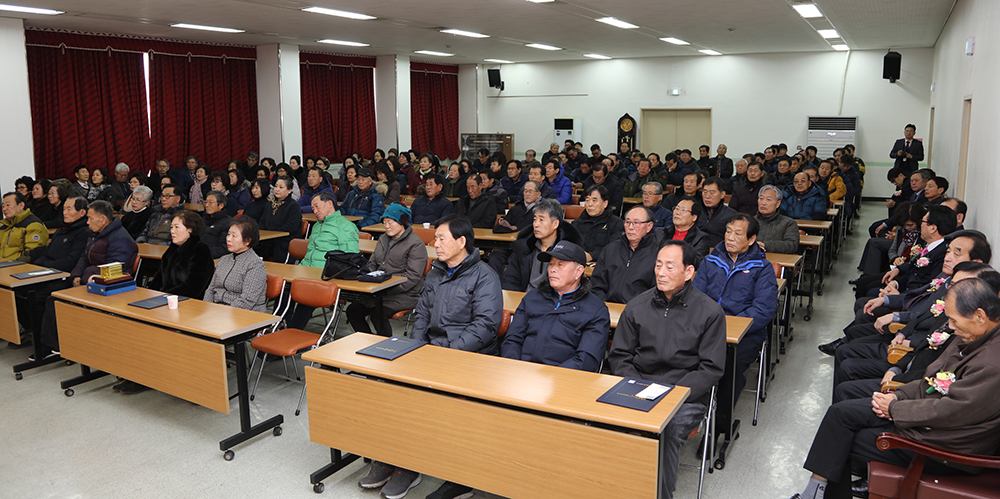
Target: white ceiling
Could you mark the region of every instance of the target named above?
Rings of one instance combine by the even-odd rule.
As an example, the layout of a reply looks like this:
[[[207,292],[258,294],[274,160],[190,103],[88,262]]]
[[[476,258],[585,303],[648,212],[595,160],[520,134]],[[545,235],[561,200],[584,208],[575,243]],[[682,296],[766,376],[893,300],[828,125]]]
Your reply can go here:
[[[697,49],[712,49],[728,54],[833,50],[814,30],[830,23],[852,49],[873,49],[933,47],[956,0],[814,0],[827,18],[808,22],[791,9],[789,0],[561,0],[541,5],[522,0],[54,0],[3,0],[7,3],[61,10],[67,13],[55,16],[4,13],[0,16],[24,18],[27,26],[101,33],[125,34],[194,41],[248,45],[283,43],[299,45],[305,50],[364,55],[409,54],[418,49],[452,53],[456,56],[443,58],[415,55],[418,59],[446,63],[481,63],[486,57],[521,62],[580,60],[585,53],[597,53],[617,58],[700,55]],[[378,16],[378,20],[360,21],[302,12],[300,8],[318,6]],[[168,27],[174,23],[202,24],[247,30],[238,34],[215,33]],[[594,21],[607,15],[638,25],[639,29],[625,30]],[[487,34],[491,38],[475,39],[437,32],[441,28],[455,28]],[[320,44],[315,41],[328,38],[369,43],[371,47],[357,48]],[[524,47],[530,41],[562,47],[566,50],[553,52]],[[691,42],[691,46],[676,46],[658,40],[669,35]]]

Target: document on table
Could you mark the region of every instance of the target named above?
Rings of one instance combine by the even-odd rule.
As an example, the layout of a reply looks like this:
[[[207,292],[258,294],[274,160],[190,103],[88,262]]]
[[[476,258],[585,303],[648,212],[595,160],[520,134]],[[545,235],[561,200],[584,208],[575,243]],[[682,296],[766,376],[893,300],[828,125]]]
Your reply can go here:
[[[392,337],[358,351],[356,353],[384,359],[391,361],[416,349],[426,344],[425,342],[401,337]]]
[[[599,402],[616,405],[645,412],[649,412],[663,397],[673,389],[673,385],[658,384],[650,381],[633,378],[625,378],[596,400]]]

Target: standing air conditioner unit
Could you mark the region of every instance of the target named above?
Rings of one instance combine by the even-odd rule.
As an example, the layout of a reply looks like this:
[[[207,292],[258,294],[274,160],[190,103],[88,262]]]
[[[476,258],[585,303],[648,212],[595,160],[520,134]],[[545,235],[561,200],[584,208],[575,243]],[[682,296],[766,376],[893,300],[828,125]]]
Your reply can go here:
[[[822,158],[832,157],[835,149],[843,147],[848,144],[857,144],[857,117],[817,117],[809,116],[808,121],[808,139],[807,144],[817,147],[817,157]]]
[[[575,142],[580,141],[582,136],[581,129],[582,120],[578,118],[564,117],[562,118],[554,118],[554,142],[558,143],[561,148],[565,140],[571,139]]]

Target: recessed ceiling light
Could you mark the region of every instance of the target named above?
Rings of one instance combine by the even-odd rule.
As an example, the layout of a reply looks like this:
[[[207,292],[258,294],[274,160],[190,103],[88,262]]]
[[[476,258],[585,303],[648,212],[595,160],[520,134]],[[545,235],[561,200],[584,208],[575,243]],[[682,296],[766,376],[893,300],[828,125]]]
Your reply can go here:
[[[496,59],[485,59],[485,62],[489,62],[501,64],[513,64],[514,62],[512,61]]]
[[[591,53],[592,54],[584,54],[585,57],[596,59],[605,60],[609,60],[613,58],[599,54],[595,54]]]
[[[322,43],[339,45],[355,47],[367,47],[371,45],[364,43],[356,42],[339,40],[329,39],[324,39],[322,40],[318,40],[319,43]]]
[[[836,45],[832,45],[832,48],[837,51],[846,51],[850,50],[849,46],[845,44],[834,44]]]
[[[626,29],[635,29],[639,26],[611,17],[605,17],[603,18],[596,19],[596,21],[611,25],[619,28]]]
[[[836,29],[824,29],[816,31],[824,38],[827,39],[835,38],[839,38],[840,36]]]
[[[701,49],[703,50],[699,50],[699,52],[707,55],[718,56],[716,55],[721,55],[723,54],[719,52],[714,50],[708,49]]]
[[[241,33],[245,31],[243,30],[228,28],[208,26],[190,24],[182,23],[177,23],[170,25],[171,27],[192,29],[210,31],[220,32],[227,33]]]
[[[536,43],[525,44],[528,47],[551,51],[555,51],[562,50],[561,48],[542,44]]]
[[[301,9],[303,11],[313,13],[328,15],[352,19],[359,20],[373,20],[377,17],[368,15],[344,11],[319,7],[310,7]]]
[[[793,4],[792,7],[799,13],[801,17],[806,18],[816,18],[823,17],[822,13],[817,6],[813,3],[800,3],[798,4]]]
[[[690,45],[690,43],[680,39],[672,37],[665,37],[659,39],[663,41],[673,44],[678,45]]]
[[[11,5],[6,5],[0,4],[0,10],[14,12],[45,15],[56,15],[63,14],[64,11],[53,10],[49,9],[30,7]]]
[[[555,1],[553,0],[528,0],[529,2],[536,3],[549,3]]]
[[[439,32],[461,36],[476,38],[487,38],[490,36],[483,34],[455,29],[444,29]]]
[[[454,55],[455,54],[424,50],[418,50],[414,52],[416,53],[426,55],[445,57],[449,57]]]

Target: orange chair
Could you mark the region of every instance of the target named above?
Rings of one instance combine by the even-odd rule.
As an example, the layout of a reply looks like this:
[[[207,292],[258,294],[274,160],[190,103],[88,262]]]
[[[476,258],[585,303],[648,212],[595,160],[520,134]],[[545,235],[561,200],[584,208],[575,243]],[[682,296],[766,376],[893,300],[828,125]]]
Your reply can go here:
[[[267,274],[266,287],[265,294],[266,300],[276,300],[272,314],[283,318],[290,304],[288,301],[282,309],[283,296],[286,282],[284,278],[278,275],[272,274]],[[277,330],[281,322],[280,319],[275,325],[260,332],[258,336]],[[248,383],[251,378],[251,374],[257,360],[257,356],[255,352],[247,376]]]
[[[397,312],[389,318],[394,319],[402,319],[405,315],[406,319],[404,325],[403,335],[408,337],[408,328],[412,325],[414,318],[412,309],[406,309]],[[432,263],[434,259],[428,257],[423,274],[426,277],[432,267]]]
[[[580,199],[580,197],[581,196],[573,194],[575,195],[572,195],[572,203],[575,205],[579,205]]]
[[[290,240],[288,251],[289,256],[297,260],[302,260],[306,255],[308,247],[308,239],[303,239],[298,238]]]
[[[503,310],[501,322],[498,328],[498,333],[497,331],[498,338],[502,338],[508,330],[512,319],[512,315],[508,310]]]
[[[262,364],[251,394],[251,400],[253,400],[268,355],[275,355],[285,357],[293,357],[292,361],[293,369],[296,373],[296,379],[300,379],[296,368],[293,356],[303,351],[312,349],[320,345],[325,338],[338,314],[336,311],[321,334],[312,333],[298,329],[288,328],[258,337],[251,340],[251,346],[256,350],[264,353]],[[326,308],[334,306],[339,302],[340,290],[335,282],[303,278],[298,278],[292,281],[290,300],[303,305],[318,308]],[[305,382],[295,413],[299,416],[301,404],[305,393]]]
[[[413,226],[413,233],[422,239],[426,245],[434,244],[434,239],[435,229],[425,229],[422,227]]]
[[[568,205],[564,206],[565,210],[565,220],[574,220],[579,218],[582,214],[585,209],[583,206],[575,205]]]
[[[359,240],[373,240],[373,237],[371,233],[365,232],[360,232],[359,235]]]
[[[306,237],[308,232],[310,227],[309,221],[305,220],[302,220],[302,224],[300,233],[304,239]]]

